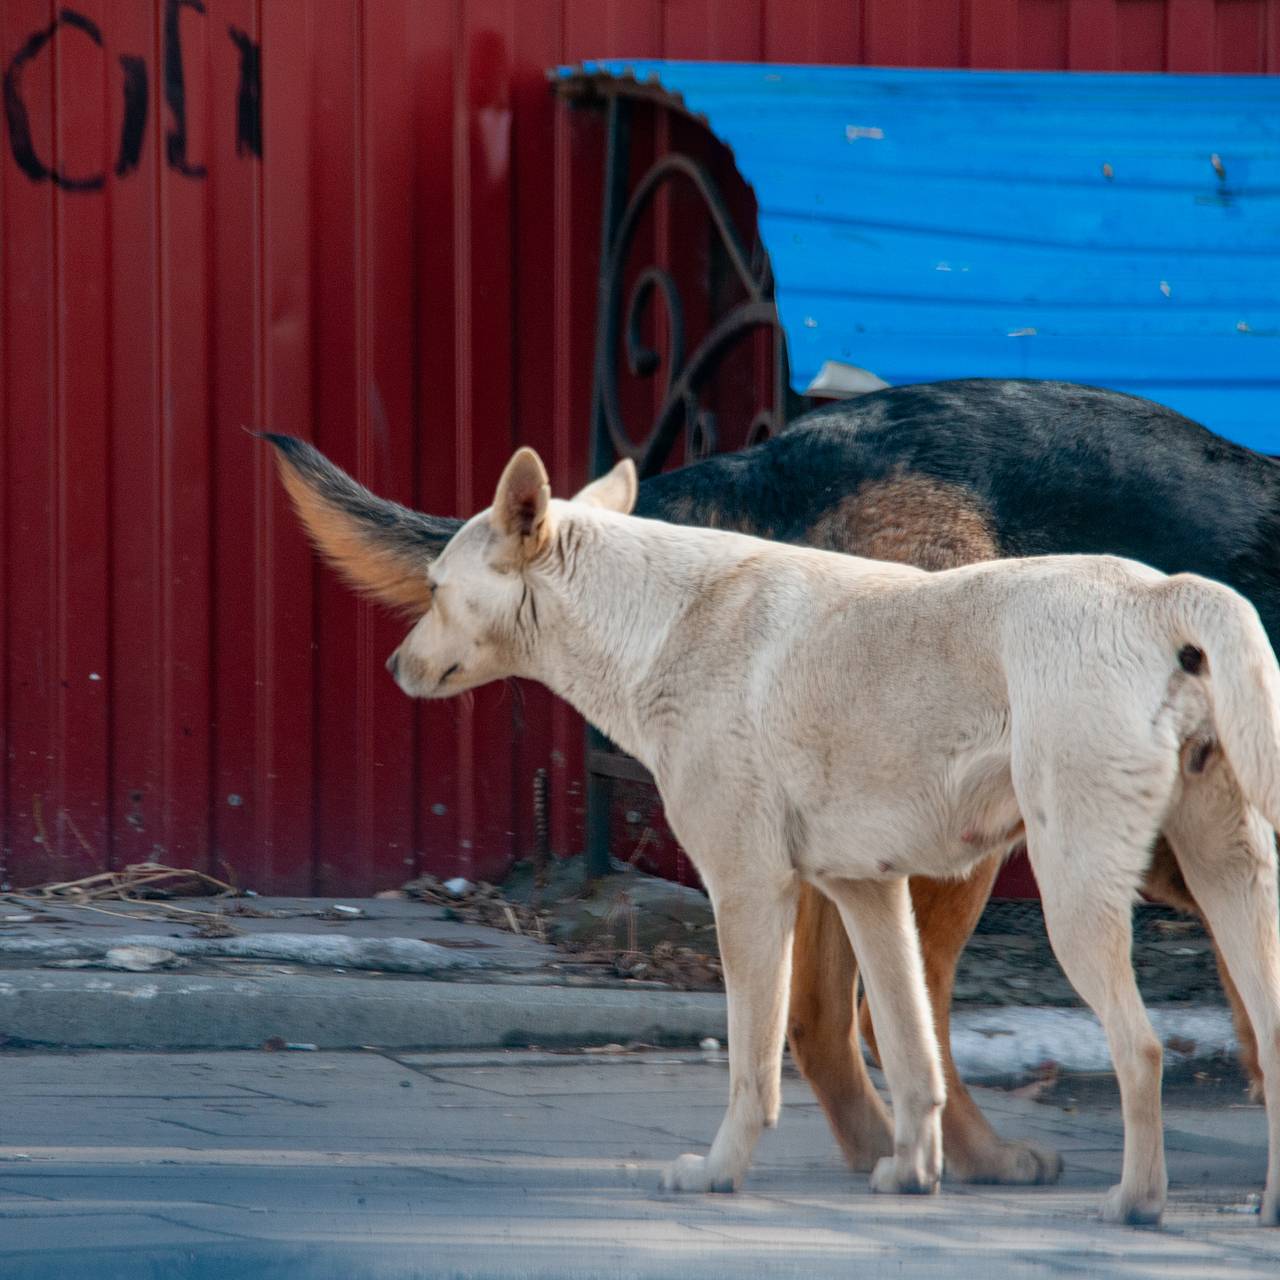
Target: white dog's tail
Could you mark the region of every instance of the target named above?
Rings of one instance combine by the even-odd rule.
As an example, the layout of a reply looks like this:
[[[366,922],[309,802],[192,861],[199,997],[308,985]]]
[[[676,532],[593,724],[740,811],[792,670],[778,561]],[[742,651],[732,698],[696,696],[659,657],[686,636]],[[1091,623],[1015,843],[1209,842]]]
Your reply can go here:
[[[1182,668],[1193,675],[1207,677],[1219,740],[1248,801],[1258,808],[1273,827],[1280,828],[1280,667],[1255,608],[1230,587],[1192,575],[1177,575],[1168,583],[1174,632],[1184,640],[1177,656]]]

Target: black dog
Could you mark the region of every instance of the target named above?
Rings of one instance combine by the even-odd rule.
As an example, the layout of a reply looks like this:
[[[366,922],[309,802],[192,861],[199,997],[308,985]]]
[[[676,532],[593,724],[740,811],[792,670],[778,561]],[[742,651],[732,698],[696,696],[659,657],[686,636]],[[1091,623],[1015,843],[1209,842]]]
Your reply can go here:
[[[910,473],[965,490],[990,526],[1002,556],[1113,552],[1169,572],[1192,571],[1229,583],[1253,599],[1274,642],[1280,637],[1280,463],[1221,438],[1168,408],[1121,393],[1065,383],[974,379],[892,388],[810,411],[773,439],[737,454],[717,456],[642,483],[637,514],[695,524],[749,525],[783,541],[811,543],[813,526],[858,490]]]

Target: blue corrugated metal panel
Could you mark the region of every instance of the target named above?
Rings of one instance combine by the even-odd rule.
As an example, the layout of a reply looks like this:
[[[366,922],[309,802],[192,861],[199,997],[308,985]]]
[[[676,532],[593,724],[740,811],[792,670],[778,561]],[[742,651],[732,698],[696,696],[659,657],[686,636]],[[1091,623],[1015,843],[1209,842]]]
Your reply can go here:
[[[966,376],[1053,377],[1132,391],[1171,405],[1238,442],[1280,453],[1280,78],[1255,77],[929,71],[656,61],[587,63],[575,72],[658,83],[725,141],[758,200],[761,235],[772,259],[795,387],[802,392],[829,358],[863,366],[891,383]]]

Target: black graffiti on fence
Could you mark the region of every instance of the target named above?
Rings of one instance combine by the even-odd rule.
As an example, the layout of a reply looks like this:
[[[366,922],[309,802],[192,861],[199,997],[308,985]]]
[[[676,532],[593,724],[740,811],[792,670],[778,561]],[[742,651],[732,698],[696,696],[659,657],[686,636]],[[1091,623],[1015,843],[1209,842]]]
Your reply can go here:
[[[206,14],[202,0],[166,0],[164,26],[164,78],[165,98],[173,117],[173,123],[166,137],[166,154],[169,167],[189,177],[202,178],[208,173],[204,165],[190,163],[187,157],[187,143],[185,89],[180,33],[180,11],[186,5],[202,15]]]
[[[21,92],[21,74],[25,65],[37,56],[50,41],[59,27],[63,25],[81,30],[101,48],[103,43],[99,28],[87,17],[65,8],[48,27],[31,35],[10,61],[4,76],[3,95],[11,147],[15,160],[24,173],[35,181],[52,180],[65,189],[73,191],[92,191],[101,189],[106,181],[102,173],[86,177],[75,177],[60,170],[53,171],[39,159],[32,142],[29,117]]]
[[[229,36],[239,49],[241,58],[237,98],[237,154],[243,154],[246,150],[260,159],[262,155],[261,87],[261,46],[251,40],[247,33],[234,26],[229,26]]]
[[[134,55],[121,55],[120,61],[124,75],[124,117],[115,171],[117,176],[124,177],[138,166],[145,130],[149,94],[146,64],[143,59]]]
[[[11,153],[20,170],[35,182],[49,181],[69,192],[89,192],[103,190],[107,174],[71,175],[61,167],[53,168],[40,159],[33,141],[28,109],[22,92],[22,75],[26,66],[37,58],[61,28],[79,31],[103,48],[102,32],[93,20],[70,8],[63,8],[48,26],[31,34],[10,60],[3,77],[3,102]],[[184,6],[203,16],[207,14],[202,0],[165,0],[163,65],[164,99],[173,120],[165,138],[166,162],[171,169],[189,178],[201,179],[207,176],[207,167],[190,159],[187,153],[186,97],[180,19]],[[136,169],[140,161],[150,104],[150,93],[147,64],[141,56],[125,54],[118,58],[123,77],[123,116],[114,174],[123,178]],[[262,157],[261,84],[261,46],[233,25],[227,31],[240,56],[236,104],[236,151]]]

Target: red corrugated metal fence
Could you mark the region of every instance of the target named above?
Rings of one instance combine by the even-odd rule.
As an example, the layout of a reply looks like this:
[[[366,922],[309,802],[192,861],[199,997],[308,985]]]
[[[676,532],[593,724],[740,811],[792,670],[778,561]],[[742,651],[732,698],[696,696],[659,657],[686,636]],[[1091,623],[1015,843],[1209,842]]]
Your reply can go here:
[[[394,885],[418,868],[492,876],[529,843],[531,775],[551,770],[554,847],[567,852],[580,840],[579,725],[539,689],[483,690],[472,703],[413,708],[381,670],[401,630],[316,569],[247,425],[304,434],[380,492],[446,514],[481,506],[514,440],[542,449],[561,489],[585,478],[601,167],[599,121],[555,106],[544,69],[588,57],[649,56],[1093,69],[1280,71],[1280,0],[454,0],[0,0],[5,132],[0,172],[0,404],[4,479],[0,485],[2,882],[21,885],[151,857],[232,874],[259,891],[353,893]]]

